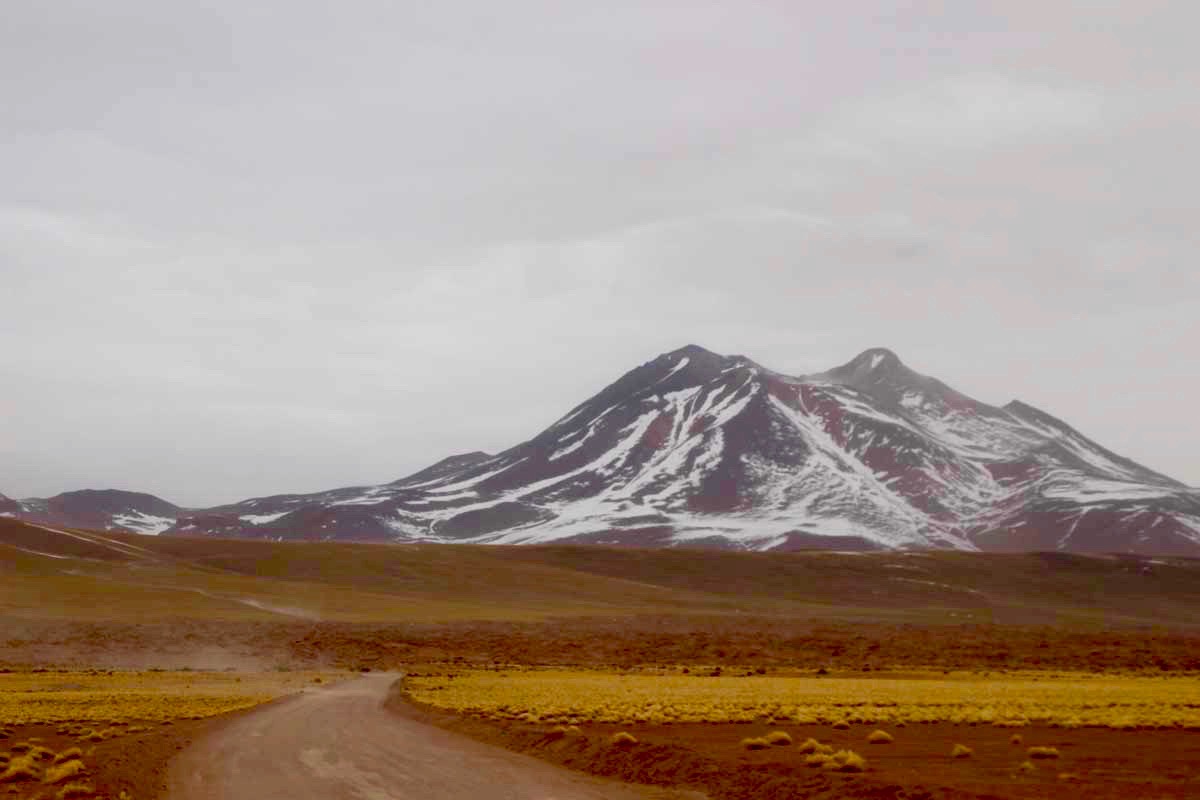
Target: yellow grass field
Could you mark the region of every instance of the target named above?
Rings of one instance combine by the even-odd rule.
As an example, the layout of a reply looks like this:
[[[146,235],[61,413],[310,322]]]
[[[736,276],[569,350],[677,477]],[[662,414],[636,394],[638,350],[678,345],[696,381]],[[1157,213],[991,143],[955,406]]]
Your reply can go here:
[[[0,724],[19,725],[71,722],[161,721],[210,717],[260,704],[332,677],[313,672],[241,673],[180,671],[90,672],[21,672],[0,674]]]
[[[1036,723],[1065,727],[1182,728],[1200,731],[1200,682],[1194,678],[1025,674],[997,676],[922,674],[891,678],[771,677],[696,676],[688,674],[620,674],[584,671],[469,671],[450,677],[412,677],[405,680],[408,693],[416,702],[474,716],[545,723],[632,723],[747,722],[765,720],[803,724],[833,724],[838,722],[878,724],[945,722],[1018,727]]]

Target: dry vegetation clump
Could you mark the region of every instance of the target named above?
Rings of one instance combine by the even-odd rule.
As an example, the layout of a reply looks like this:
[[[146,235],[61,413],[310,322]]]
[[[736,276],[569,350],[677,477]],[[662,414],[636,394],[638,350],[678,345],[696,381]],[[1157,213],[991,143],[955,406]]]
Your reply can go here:
[[[1060,757],[1060,753],[1057,748],[1046,746],[1035,746],[1027,749],[1027,755],[1033,759],[1056,759]]]
[[[838,720],[831,726],[835,730],[847,730],[851,727],[849,722],[845,720]]]
[[[850,750],[841,750],[829,757],[830,761],[825,764],[825,768],[840,772],[855,773],[865,771],[866,765],[866,760],[861,756],[855,752]]]
[[[969,758],[973,756],[973,750],[969,747],[960,743],[956,743],[952,749],[951,753],[951,757],[956,759]]]
[[[1023,744],[1023,737],[1018,734],[1014,734],[1010,739],[1010,743],[1014,746],[1019,746]]]
[[[881,730],[876,730],[868,736],[867,743],[874,744],[889,744],[894,742],[894,737],[885,731]]]
[[[798,747],[799,752],[803,754],[816,754],[831,755],[833,752],[833,748],[818,741],[812,738],[808,738],[802,743]]]
[[[58,784],[76,777],[87,770],[82,761],[77,759],[73,759],[52,766],[47,770],[43,779],[43,783],[48,784]]]
[[[57,795],[58,800],[71,800],[71,798],[80,798],[91,797],[94,793],[94,788],[90,785],[79,782],[72,782],[63,787],[60,790]]]
[[[769,733],[765,738],[768,744],[775,746],[787,746],[793,743],[792,737],[785,731],[777,730]]]
[[[1020,764],[1018,768],[1021,773],[1030,774],[1036,771],[1037,767],[1032,761],[1026,760]]]
[[[36,759],[26,754],[11,759],[6,768],[0,775],[0,783],[11,783],[40,780],[41,775],[41,768]]]
[[[809,767],[826,769],[839,772],[854,773],[865,771],[867,762],[863,757],[851,750],[841,750],[834,753],[822,752],[815,752],[807,756],[804,763]]]
[[[762,750],[771,748],[771,744],[766,737],[749,737],[741,740],[741,746],[747,750]]]
[[[634,745],[638,743],[638,739],[631,734],[625,731],[620,731],[609,737],[609,743],[614,746],[621,747],[626,747]]]

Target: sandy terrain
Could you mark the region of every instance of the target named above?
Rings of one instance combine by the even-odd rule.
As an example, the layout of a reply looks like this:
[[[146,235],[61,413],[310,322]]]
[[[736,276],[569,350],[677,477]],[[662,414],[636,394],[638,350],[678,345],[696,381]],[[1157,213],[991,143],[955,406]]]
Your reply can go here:
[[[170,772],[168,797],[172,800],[295,800],[318,797],[324,800],[457,800],[633,800],[701,798],[668,790],[626,786],[570,772],[539,760],[503,750],[387,712],[382,706],[396,675],[375,674],[324,689],[312,690],[294,698],[239,717],[205,735],[178,757]]]

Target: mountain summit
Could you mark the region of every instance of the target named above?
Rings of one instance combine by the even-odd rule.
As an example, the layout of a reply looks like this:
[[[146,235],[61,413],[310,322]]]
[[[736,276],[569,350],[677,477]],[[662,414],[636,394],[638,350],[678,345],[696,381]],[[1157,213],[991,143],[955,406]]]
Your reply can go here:
[[[764,549],[952,548],[1002,550],[1056,549],[1200,555],[1200,494],[1103,448],[1048,414],[1016,402],[1002,408],[975,401],[938,380],[912,370],[887,348],[873,348],[824,373],[796,377],[774,372],[743,356],[723,356],[691,344],[634,368],[528,441],[495,455],[475,453],[452,457],[408,477],[385,485],[257,499],[181,517],[170,533],[294,538],[507,543],[586,542],[648,546],[688,545]]]

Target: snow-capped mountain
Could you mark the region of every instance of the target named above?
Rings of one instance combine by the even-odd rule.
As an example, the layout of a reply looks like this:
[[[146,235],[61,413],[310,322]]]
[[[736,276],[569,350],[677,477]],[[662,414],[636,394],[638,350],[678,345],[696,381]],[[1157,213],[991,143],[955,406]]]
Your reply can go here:
[[[158,534],[173,526],[181,512],[180,508],[153,495],[115,490],[82,490],[63,493],[50,498],[32,498],[15,501],[0,495],[0,516],[8,516],[43,524],[102,530],[118,530],[146,534]]]
[[[498,454],[474,453],[455,456],[392,484],[262,498],[181,516],[170,534],[285,538],[508,543],[599,542],[654,546],[695,545],[761,549],[944,548],[1003,550],[1057,549],[1200,555],[1200,492],[1110,452],[1053,417],[1015,400],[1002,408],[985,405],[907,367],[891,351],[875,348],[828,372],[804,376],[784,376],[741,356],[724,357],[691,345],[639,366],[525,443]]]

